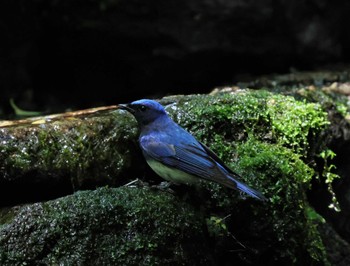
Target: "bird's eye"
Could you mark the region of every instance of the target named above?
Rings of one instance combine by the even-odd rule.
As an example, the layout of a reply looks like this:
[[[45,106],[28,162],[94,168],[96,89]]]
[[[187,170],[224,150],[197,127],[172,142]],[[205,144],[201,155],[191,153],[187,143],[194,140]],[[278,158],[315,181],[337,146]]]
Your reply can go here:
[[[143,112],[147,110],[147,107],[144,105],[140,105],[139,110]]]

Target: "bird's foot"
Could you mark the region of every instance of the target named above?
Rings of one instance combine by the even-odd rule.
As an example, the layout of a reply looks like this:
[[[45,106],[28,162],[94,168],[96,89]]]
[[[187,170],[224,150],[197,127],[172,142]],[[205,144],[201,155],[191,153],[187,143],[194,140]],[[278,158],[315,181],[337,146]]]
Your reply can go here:
[[[151,188],[157,189],[163,191],[173,194],[175,193],[173,189],[170,188],[172,184],[171,182],[164,181],[159,184],[157,185],[152,185]]]

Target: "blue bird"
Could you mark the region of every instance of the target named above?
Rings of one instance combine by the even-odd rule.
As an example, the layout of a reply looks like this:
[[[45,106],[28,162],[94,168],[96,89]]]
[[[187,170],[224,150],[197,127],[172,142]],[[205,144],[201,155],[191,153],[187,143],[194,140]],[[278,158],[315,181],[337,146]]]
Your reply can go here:
[[[195,139],[194,136],[177,124],[167,115],[163,106],[154,100],[143,99],[127,104],[121,104],[118,108],[126,110],[132,114],[136,119],[140,128],[139,143],[144,156],[150,167],[160,176],[166,180],[173,183],[192,184],[198,183],[198,178],[216,182],[230,188],[240,190],[257,199],[262,200],[267,200],[260,192],[251,188],[239,180],[240,176],[227,167],[221,159],[212,151],[206,146]]]

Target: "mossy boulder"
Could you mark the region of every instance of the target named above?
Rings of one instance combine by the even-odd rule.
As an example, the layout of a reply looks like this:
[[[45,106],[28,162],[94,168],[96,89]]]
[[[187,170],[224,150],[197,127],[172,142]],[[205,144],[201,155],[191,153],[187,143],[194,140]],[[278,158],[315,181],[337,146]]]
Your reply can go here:
[[[101,188],[94,191],[82,191],[69,196],[52,201],[25,206],[21,208],[11,220],[2,225],[0,236],[0,265],[7,265],[152,265],[179,265],[204,264],[211,259],[204,229],[203,219],[197,210],[169,193],[143,188],[122,187],[117,189],[107,188]]]
[[[25,120],[5,122],[0,124],[0,205],[4,206],[10,204],[50,199],[68,194],[80,189],[90,189],[106,185],[117,186],[128,182],[128,178],[135,172],[131,164],[133,160],[143,158],[136,151],[136,140],[137,128],[135,122],[115,111],[115,107],[107,110],[95,111],[94,109],[33,118]]]
[[[333,209],[339,208],[331,185],[336,176],[327,161],[331,153],[328,148],[331,127],[327,110],[322,105],[266,91],[246,91],[200,95],[167,97],[161,100],[171,117],[212,149],[251,186],[259,190],[268,198],[267,202],[257,201],[214,183],[203,182],[197,187],[174,186],[172,193],[151,189],[147,187],[124,187],[81,192],[53,201],[29,205],[13,212],[4,212],[0,234],[1,258],[3,263],[15,262],[56,264],[140,264],[151,265],[158,264],[229,265],[233,262],[240,265],[267,264],[328,265],[328,256],[318,228],[325,221],[309,204],[307,195],[315,181],[326,184],[333,198]],[[119,141],[105,142],[108,156],[102,156],[103,150],[98,153],[103,160],[97,160],[99,172],[77,167],[81,163],[79,158],[88,158],[94,162],[94,156],[84,157],[79,152],[73,160],[75,166],[65,173],[74,179],[76,175],[84,179],[84,173],[99,180],[101,174],[106,172],[110,179],[118,179],[121,175],[130,180],[141,176],[128,169],[144,168],[144,162],[129,155],[128,161],[120,160],[116,163],[122,171],[107,171],[113,167],[108,161],[109,156],[117,154],[110,153]],[[137,134],[133,117],[122,111],[110,112],[114,120],[108,120],[108,114],[103,114],[103,121],[109,122],[100,126],[100,132],[110,132],[97,139],[112,139],[108,137],[112,132],[119,139],[129,140],[121,143],[122,147],[134,144]],[[156,178],[155,174],[147,171],[143,181],[151,182]],[[49,167],[42,173],[59,172],[61,168]],[[74,144],[77,136],[68,132],[64,137],[73,139]],[[117,133],[118,128],[111,121],[117,121],[124,134]],[[85,121],[99,121],[98,116],[94,116]],[[130,129],[130,135],[125,135],[125,127]],[[82,148],[91,155],[96,146],[91,150]]]
[[[211,192],[210,196],[211,204],[216,203],[212,210],[221,217],[229,216],[227,227],[234,226],[237,231],[231,232],[250,247],[262,253],[257,256],[253,255],[246,259],[246,263],[259,263],[263,260],[269,265],[277,262],[292,263],[304,263],[321,262],[327,264],[327,256],[316,226],[320,220],[314,220],[310,218],[315,211],[309,205],[306,195],[311,186],[312,181],[321,177],[322,173],[317,172],[316,159],[321,151],[326,148],[326,134],[330,123],[324,110],[319,104],[296,100],[290,96],[286,96],[265,91],[244,91],[237,93],[216,95],[211,97],[197,96],[189,96],[190,102],[185,97],[180,99],[178,104],[182,109],[170,105],[168,110],[180,124],[184,125],[198,138],[209,146],[252,186],[262,191],[269,200],[268,204],[257,204],[245,201],[240,201],[232,204],[232,192],[219,186],[210,184],[205,185]],[[274,250],[267,248],[270,244]]]

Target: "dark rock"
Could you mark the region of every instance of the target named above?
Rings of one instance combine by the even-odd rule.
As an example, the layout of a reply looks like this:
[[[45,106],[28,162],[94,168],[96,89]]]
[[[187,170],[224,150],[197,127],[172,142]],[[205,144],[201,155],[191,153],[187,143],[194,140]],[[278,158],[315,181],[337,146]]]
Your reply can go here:
[[[0,226],[0,265],[6,265],[110,265],[208,265],[212,259],[205,231],[205,225],[200,214],[192,208],[168,193],[161,193],[147,189],[129,188],[124,187],[117,189],[104,188],[93,191],[78,192],[74,195],[52,201],[25,206],[15,212],[12,218]]]

